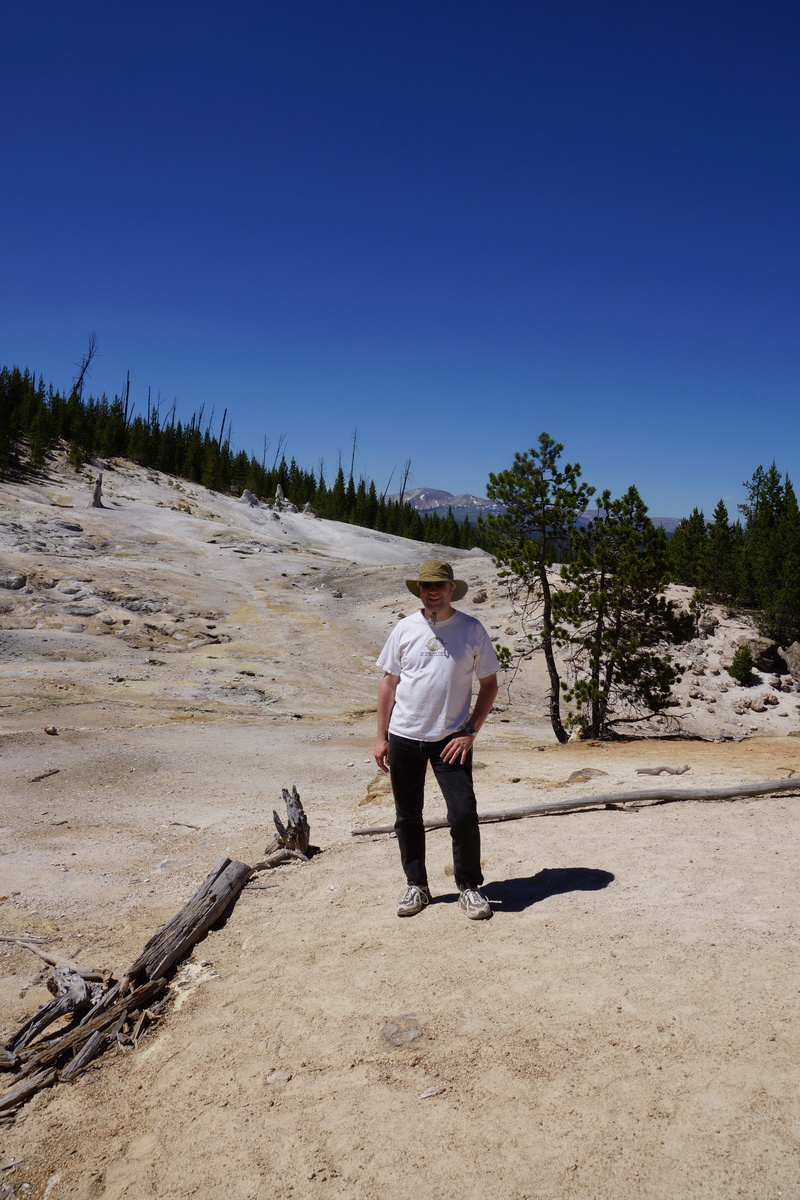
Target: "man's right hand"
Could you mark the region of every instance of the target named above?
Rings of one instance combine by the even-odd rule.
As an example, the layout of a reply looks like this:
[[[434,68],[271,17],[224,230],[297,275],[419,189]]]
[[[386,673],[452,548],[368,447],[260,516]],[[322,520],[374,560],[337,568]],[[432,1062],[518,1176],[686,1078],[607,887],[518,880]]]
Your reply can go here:
[[[377,765],[382,772],[388,773],[389,768],[388,763],[389,745],[388,738],[381,738],[379,737],[375,745],[374,756]]]

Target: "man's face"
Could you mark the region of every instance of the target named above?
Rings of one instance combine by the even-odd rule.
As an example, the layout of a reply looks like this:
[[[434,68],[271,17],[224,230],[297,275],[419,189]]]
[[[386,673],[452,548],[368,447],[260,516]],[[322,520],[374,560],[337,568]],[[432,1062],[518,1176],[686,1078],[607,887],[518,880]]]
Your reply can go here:
[[[436,582],[434,583],[420,583],[420,595],[427,613],[439,613],[449,609],[455,587],[452,582]]]

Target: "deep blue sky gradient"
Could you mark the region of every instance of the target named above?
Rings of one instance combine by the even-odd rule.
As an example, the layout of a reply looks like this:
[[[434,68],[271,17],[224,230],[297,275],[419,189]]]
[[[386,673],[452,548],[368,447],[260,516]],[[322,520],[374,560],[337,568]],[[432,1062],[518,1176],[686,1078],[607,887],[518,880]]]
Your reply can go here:
[[[654,515],[681,515],[725,497],[732,512],[754,467],[775,460],[800,488],[800,4],[771,1],[425,0],[86,3],[3,5],[0,104],[4,284],[0,290],[0,362],[29,367],[59,387],[68,387],[92,329],[101,349],[89,382],[93,394],[120,392],[130,369],[133,399],[144,408],[148,386],[183,417],[204,405],[216,428],[228,406],[235,446],[260,455],[265,435],[310,468],[323,456],[329,483],[358,428],[356,469],[382,486],[411,459],[412,484],[485,494],[486,479],[547,430],[594,485],[616,493],[635,482]]]

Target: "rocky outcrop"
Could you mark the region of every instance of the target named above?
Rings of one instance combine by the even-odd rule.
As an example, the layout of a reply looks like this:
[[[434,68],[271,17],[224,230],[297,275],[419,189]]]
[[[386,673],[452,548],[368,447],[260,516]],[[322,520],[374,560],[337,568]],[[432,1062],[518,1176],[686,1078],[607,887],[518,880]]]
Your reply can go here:
[[[719,619],[714,613],[706,612],[701,615],[697,623],[698,632],[702,635],[707,637],[713,635],[719,624]]]
[[[800,642],[795,642],[782,652],[788,672],[791,675],[795,682],[800,683]]]
[[[776,642],[768,638],[755,635],[749,635],[738,639],[736,646],[746,646],[750,649],[755,667],[759,670],[774,673],[784,673],[786,665]]]

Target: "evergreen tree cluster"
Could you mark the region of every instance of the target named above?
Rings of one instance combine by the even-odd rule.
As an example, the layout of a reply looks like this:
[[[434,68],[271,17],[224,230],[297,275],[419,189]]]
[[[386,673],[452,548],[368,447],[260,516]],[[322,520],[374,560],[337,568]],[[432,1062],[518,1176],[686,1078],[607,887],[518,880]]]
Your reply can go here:
[[[731,524],[725,503],[720,500],[709,523],[696,507],[691,515],[679,523],[670,542],[671,575],[674,580],[702,590],[711,598],[734,607],[753,608],[760,631],[786,647],[800,638],[800,510],[795,492],[788,475],[782,476],[774,463],[766,470],[760,465],[746,483],[747,499],[739,507],[742,518]]]
[[[494,554],[501,578],[505,578],[521,635],[513,653],[506,647],[498,647],[503,667],[514,667],[541,648],[550,680],[549,708],[551,725],[558,741],[567,741],[571,727],[590,737],[607,738],[634,722],[648,720],[668,707],[672,686],[681,676],[665,646],[687,640],[692,620],[664,596],[668,564],[667,540],[663,530],[654,526],[635,486],[615,501],[607,490],[600,495],[597,517],[587,524],[579,520],[596,489],[582,482],[580,464],[559,464],[563,446],[544,432],[525,454],[517,453],[509,470],[489,476],[488,494],[504,504],[503,515],[490,518]],[[549,576],[558,555],[561,587],[553,587]],[[564,666],[555,658],[554,646],[560,647]],[[561,699],[569,706],[565,720],[561,714]]]
[[[293,457],[288,463],[284,454],[270,463],[232,448],[230,428],[224,432],[225,416],[216,437],[209,422],[203,427],[203,409],[186,423],[176,419],[174,406],[164,420],[160,404],[147,404],[146,415],[135,415],[121,396],[84,399],[76,387],[67,397],[26,370],[4,367],[0,369],[0,478],[25,471],[40,472],[45,466],[48,453],[60,443],[68,443],[70,460],[77,470],[89,459],[122,457],[223,493],[239,495],[246,489],[262,501],[274,498],[280,485],[285,497],[301,509],[309,503],[317,515],[420,541],[465,549],[485,545],[487,533],[483,520],[457,522],[450,509],[445,517],[419,513],[413,506],[379,495],[373,480],[346,478],[341,464],[331,487],[326,484],[321,466],[318,472],[300,467]]]

